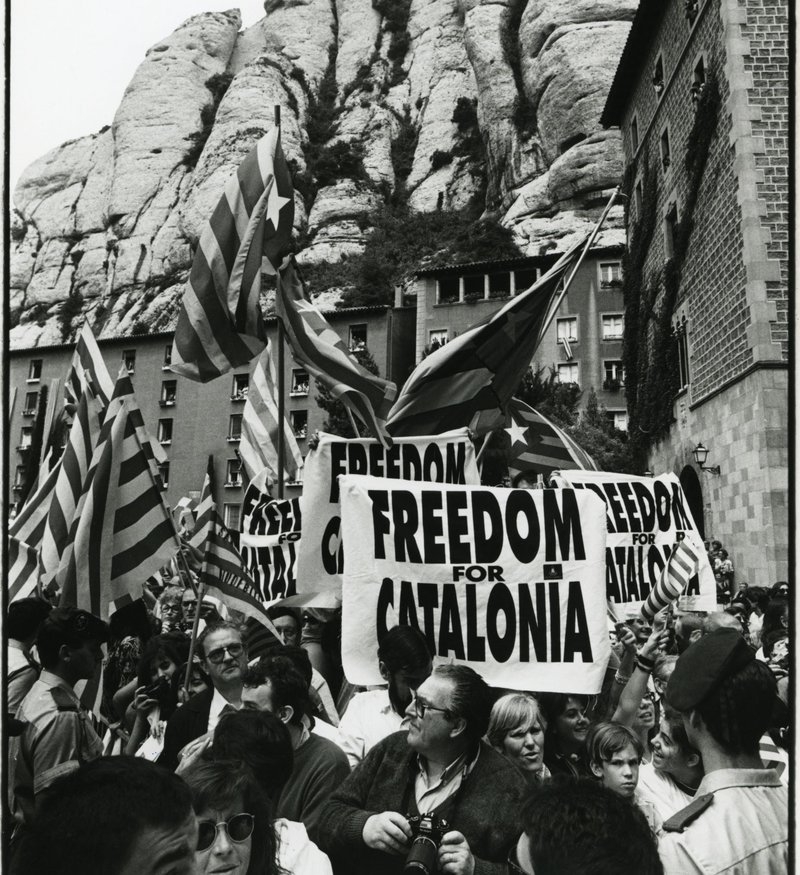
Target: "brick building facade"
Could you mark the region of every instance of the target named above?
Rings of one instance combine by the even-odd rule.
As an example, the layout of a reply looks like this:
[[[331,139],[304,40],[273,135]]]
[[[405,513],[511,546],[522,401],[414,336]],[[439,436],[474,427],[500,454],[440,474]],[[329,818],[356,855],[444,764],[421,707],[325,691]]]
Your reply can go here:
[[[788,3],[763,0],[643,0],[637,13],[602,115],[604,125],[621,127],[627,167],[629,244],[654,213],[656,227],[641,256],[643,295],[650,283],[664,302],[667,272],[675,270],[676,244],[682,231],[688,242],[678,265],[680,282],[670,315],[679,353],[680,390],[673,400],[673,421],[666,436],[650,445],[649,466],[655,471],[673,471],[680,476],[706,537],[719,538],[731,553],[738,581],[765,585],[787,576],[789,565],[788,448]],[[700,471],[691,453],[700,442],[710,449],[708,465],[720,465],[720,475]],[[704,124],[714,125],[705,155],[698,154]],[[650,344],[652,337],[640,332],[640,337],[626,337],[626,343]],[[711,92],[719,95],[713,119],[709,109]],[[692,173],[701,159],[705,163],[700,179]]]

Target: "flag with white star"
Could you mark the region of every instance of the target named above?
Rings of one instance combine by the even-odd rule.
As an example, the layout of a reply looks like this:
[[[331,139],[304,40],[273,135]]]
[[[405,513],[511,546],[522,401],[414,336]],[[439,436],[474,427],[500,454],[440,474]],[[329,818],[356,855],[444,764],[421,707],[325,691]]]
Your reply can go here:
[[[171,370],[199,382],[207,382],[237,367],[247,364],[265,348],[267,337],[259,302],[262,272],[274,275],[290,243],[294,217],[294,191],[290,173],[281,148],[279,127],[273,127],[251,150],[230,180],[199,240],[189,280],[182,302],[174,339]]]

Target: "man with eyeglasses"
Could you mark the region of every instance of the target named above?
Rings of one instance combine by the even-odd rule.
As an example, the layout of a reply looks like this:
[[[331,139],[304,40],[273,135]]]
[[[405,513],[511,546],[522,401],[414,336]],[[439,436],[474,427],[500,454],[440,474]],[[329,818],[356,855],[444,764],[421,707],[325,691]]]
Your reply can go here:
[[[488,727],[493,695],[481,677],[467,666],[439,666],[419,687],[407,709],[408,731],[395,732],[374,746],[329,801],[323,811],[318,833],[320,846],[328,853],[338,874],[402,873],[413,835],[408,816],[433,813],[448,823],[437,852],[439,872],[449,875],[491,875],[504,872],[507,856],[518,835],[517,812],[525,790],[525,780],[512,764],[481,740]]]
[[[196,647],[203,668],[211,679],[212,687],[194,696],[176,711],[167,723],[164,741],[164,748],[158,762],[171,769],[176,769],[182,751],[191,742],[202,737],[210,737],[223,711],[241,709],[242,676],[247,664],[247,656],[239,626],[225,622],[207,626],[198,637]]]

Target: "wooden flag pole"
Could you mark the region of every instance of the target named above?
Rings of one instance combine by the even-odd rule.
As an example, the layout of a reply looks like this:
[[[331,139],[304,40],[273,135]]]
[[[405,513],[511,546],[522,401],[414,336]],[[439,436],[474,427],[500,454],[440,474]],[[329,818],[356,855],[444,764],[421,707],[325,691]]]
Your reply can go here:
[[[192,666],[198,632],[199,622],[205,589],[204,568],[201,574],[201,579],[197,591],[197,603],[194,618],[186,669],[183,687],[188,697],[191,678]]]
[[[278,330],[277,334],[278,356],[278,433],[277,437],[278,475],[277,487],[279,500],[284,498],[285,448],[285,390],[284,367],[284,334],[285,330],[280,317],[277,321]],[[280,129],[280,105],[274,105],[274,123],[276,128]]]

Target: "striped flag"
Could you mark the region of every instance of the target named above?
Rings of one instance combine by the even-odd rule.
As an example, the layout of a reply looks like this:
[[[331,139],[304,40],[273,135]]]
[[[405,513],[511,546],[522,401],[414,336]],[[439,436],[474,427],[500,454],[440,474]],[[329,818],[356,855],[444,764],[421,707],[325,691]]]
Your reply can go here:
[[[76,406],[86,387],[90,385],[95,395],[99,398],[104,409],[108,403],[113,391],[114,385],[106,367],[90,325],[87,319],[84,324],[77,341],[72,361],[64,385],[65,402]]]
[[[291,257],[282,264],[278,274],[276,302],[276,313],[283,323],[295,360],[304,366],[311,376],[327,386],[334,397],[341,401],[365,423],[382,443],[387,444],[386,417],[397,390],[394,383],[380,378],[368,371],[358,363],[322,314],[309,300]]]
[[[252,385],[248,393],[243,413],[239,453],[248,476],[251,481],[266,468],[271,476],[278,477],[278,438],[279,418],[277,402],[277,378],[268,343],[261,355],[253,373]],[[284,440],[284,451],[283,468],[289,479],[293,479],[303,463],[303,457],[290,425],[284,416],[283,426]]]
[[[187,288],[184,294],[174,339],[171,370],[196,381],[207,382],[236,367],[249,363],[265,346],[266,334],[259,302],[262,270],[274,275],[291,238],[294,216],[294,192],[289,171],[281,148],[279,128],[273,127],[252,149],[229,182],[199,240]]]
[[[508,469],[511,480],[521,473],[530,472],[547,477],[555,470],[566,469],[598,470],[596,463],[569,435],[541,414],[517,398],[512,398],[508,405],[510,425],[504,429],[510,437],[510,447],[508,455]]]
[[[657,613],[679,597],[699,568],[700,554],[698,550],[689,539],[684,539],[676,544],[659,578],[641,608],[642,617],[651,623]]]
[[[70,533],[71,549],[65,550],[56,579],[61,586],[61,605],[73,604],[106,619],[118,604],[141,596],[144,581],[170,559],[180,547],[170,513],[155,482],[126,400],[121,399],[119,412],[114,416],[106,439],[97,447]]]
[[[8,574],[9,588],[8,599],[9,603],[21,599],[33,596],[37,590],[39,553],[37,549],[11,535],[8,541]]]
[[[579,262],[586,241],[581,241],[560,258],[556,264],[528,290],[513,298],[495,312],[473,325],[423,360],[410,375],[390,412],[387,428],[392,436],[432,435],[460,427],[475,427],[474,420],[481,419],[480,433],[485,433],[491,413],[500,417],[529,366],[547,325],[561,284]]]
[[[68,541],[76,509],[81,497],[95,447],[99,441],[102,413],[101,407],[92,390],[91,386],[87,386],[82,393],[70,431],[67,446],[63,453],[41,543],[40,564],[40,587],[45,590],[58,570],[62,555]]]

